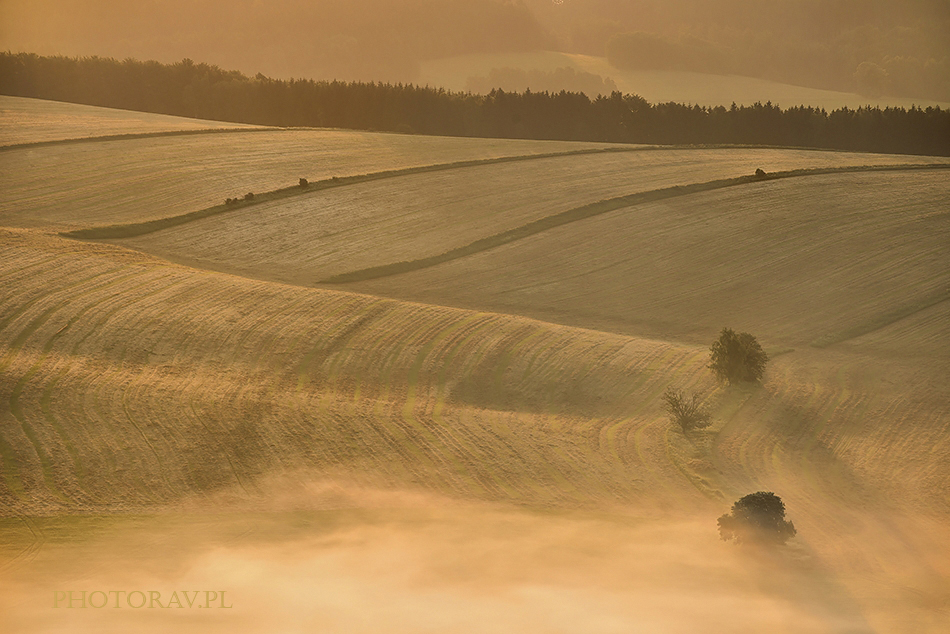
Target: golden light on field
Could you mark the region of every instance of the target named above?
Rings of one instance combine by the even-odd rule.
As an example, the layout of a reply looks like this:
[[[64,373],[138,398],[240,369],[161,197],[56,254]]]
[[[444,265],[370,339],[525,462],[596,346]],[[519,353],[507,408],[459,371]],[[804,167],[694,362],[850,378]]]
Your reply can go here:
[[[252,126],[0,96],[0,630],[14,632],[674,632],[945,632],[950,621],[950,221],[950,158],[757,146],[682,146],[430,136],[337,129]],[[628,15],[620,3],[602,3],[608,17],[565,32],[565,18],[596,2],[432,3],[435,24],[490,5],[524,37],[524,50],[457,51],[444,39],[393,57],[394,76],[440,59],[447,77],[464,56],[530,56],[554,41],[595,42]],[[756,490],[780,494],[798,534],[782,548],[720,541],[716,521],[737,499]],[[204,19],[223,6],[213,1],[138,6],[64,1],[47,29],[27,3],[4,2],[2,11],[22,22],[1,36],[30,43],[63,29],[64,47],[83,43],[63,18],[92,5],[144,30],[149,12],[173,6]],[[709,370],[710,344],[725,325],[755,334],[770,358],[761,384],[720,385]],[[670,421],[662,397],[671,388],[697,394],[713,424],[686,433]],[[297,33],[320,7],[340,22],[353,17],[345,3],[287,3],[273,10],[301,9]],[[240,3],[241,15],[221,17],[226,27],[253,18],[269,34],[265,3]],[[378,15],[413,16],[420,4],[407,0]],[[377,71],[370,55],[346,69],[355,76]],[[145,38],[134,46],[173,46],[174,40]],[[644,24],[665,23],[642,2]]]

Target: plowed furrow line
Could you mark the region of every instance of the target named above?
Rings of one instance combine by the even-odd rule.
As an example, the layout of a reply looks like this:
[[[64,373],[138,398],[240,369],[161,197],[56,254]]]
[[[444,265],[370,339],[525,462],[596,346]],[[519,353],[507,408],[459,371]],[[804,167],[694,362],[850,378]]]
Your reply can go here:
[[[494,475],[495,470],[484,467],[493,463],[498,457],[490,455],[489,451],[479,445],[477,438],[464,425],[447,423],[443,415],[447,396],[447,378],[449,369],[454,363],[457,356],[471,345],[493,322],[493,316],[478,313],[474,319],[447,340],[456,339],[455,343],[445,348],[442,353],[445,357],[438,364],[435,373],[435,400],[430,415],[436,428],[440,429],[460,448],[461,458],[466,466],[466,472],[470,478],[469,487],[476,483],[481,490],[493,495],[503,494],[504,490]]]
[[[417,394],[420,382],[420,375],[427,359],[442,342],[478,320],[480,316],[475,314],[449,324],[429,337],[417,354],[408,372],[405,399],[401,412],[402,419],[411,427],[419,431],[434,446],[441,446],[448,466],[455,472],[467,473],[467,469],[459,460],[459,456],[463,455],[464,449],[432,419],[428,419],[429,424],[423,424],[422,419],[427,419],[425,411],[427,400],[418,399]],[[417,416],[417,407],[422,410]]]
[[[60,296],[65,292],[80,285],[92,280],[125,268],[120,266],[85,277],[68,284],[60,286],[57,278],[49,279],[47,284],[37,294],[33,299],[22,303],[17,308],[6,315],[0,322],[0,333],[17,318],[25,314],[36,304],[46,299],[52,300],[55,298],[48,288],[55,288],[56,296]],[[45,314],[47,316],[36,323],[35,328],[32,323],[25,328],[19,331],[9,344],[7,354],[0,362],[0,370],[9,365],[11,356],[20,348],[32,332],[41,325],[50,314],[55,311],[55,305],[52,310],[48,309]],[[67,277],[66,273],[61,277]]]
[[[89,311],[98,306],[109,298],[102,298],[83,307],[72,316],[63,327],[50,337],[44,345],[40,356],[15,385],[9,398],[9,409],[20,424],[23,431],[33,445],[39,459],[44,481],[51,493],[64,502],[70,501],[56,482],[55,465],[62,465],[64,461],[51,459],[46,450],[53,449],[50,442],[43,442],[37,432],[29,422],[21,406],[20,399],[26,386],[41,369],[57,341],[67,333],[71,327]],[[47,419],[57,436],[60,443],[72,458],[75,452],[68,449],[72,446],[61,427],[51,419]],[[113,279],[92,290],[101,291],[140,275],[142,271],[137,271]]]
[[[14,361],[27,340],[49,320],[56,313],[75,299],[91,293],[108,284],[96,286],[78,293],[84,283],[127,268],[123,266],[118,267],[83,278],[58,290],[70,292],[66,298],[48,308],[30,321],[13,339],[7,348],[7,352],[0,364],[0,373],[4,373]],[[12,429],[7,429],[0,437],[0,455],[4,463],[4,479],[9,489],[20,497],[24,495],[27,488],[22,481],[25,475],[22,471],[17,452],[11,440],[15,436]],[[15,397],[11,404],[16,410],[11,412],[18,425],[19,431],[27,440],[39,462],[38,466],[45,482],[50,470],[44,468],[45,453],[31,427],[22,416],[18,406],[18,395],[14,386]],[[25,314],[26,309],[43,298],[40,297],[17,310],[14,314]],[[62,292],[56,294],[62,296]]]
[[[112,319],[113,323],[120,321],[129,331],[142,334],[136,337],[123,337],[124,344],[111,364],[86,389],[93,397],[93,403],[99,421],[112,427],[111,437],[123,448],[116,457],[124,466],[113,460],[111,472],[120,476],[123,471],[134,473],[134,482],[138,484],[138,492],[154,502],[159,501],[151,483],[146,483],[141,479],[144,474],[164,474],[157,451],[136,421],[129,408],[128,393],[132,383],[123,362],[130,352],[129,344],[134,344],[137,350],[149,350],[155,347],[156,342],[148,339],[147,328],[157,320],[170,300],[183,298],[202,289],[195,287],[193,280],[187,279],[176,281],[122,306],[102,320],[107,320],[118,312],[129,311],[134,304],[137,310],[119,319]],[[165,292],[182,284],[188,284],[183,291],[166,296]],[[149,452],[157,460],[152,467],[146,467]],[[174,342],[174,333],[166,333],[167,338]],[[110,387],[112,392],[104,395],[101,391]],[[144,447],[135,439],[141,437]],[[123,483],[122,489],[132,488]],[[161,306],[163,310],[155,310],[155,306]],[[116,406],[106,408],[105,403]],[[146,304],[142,299],[151,299]],[[128,424],[121,424],[124,419]]]
[[[374,340],[367,349],[387,351],[375,371],[379,373],[377,384],[379,393],[374,402],[372,418],[366,420],[376,427],[378,433],[389,440],[395,451],[402,455],[406,465],[417,464],[431,472],[437,472],[431,451],[426,448],[415,433],[407,429],[405,424],[399,418],[391,392],[394,388],[393,376],[399,358],[406,346],[432,329],[433,325],[417,318],[414,311],[408,311],[394,324],[390,323],[388,318],[381,321],[379,328],[374,331],[384,333],[383,339]],[[411,322],[410,328],[403,327],[404,322]]]
[[[366,328],[386,311],[390,304],[385,299],[360,305],[358,314],[353,318],[338,322],[319,339],[319,343],[311,347],[310,351],[299,364],[297,372],[298,377],[297,390],[305,389],[318,368],[329,360],[330,364],[327,374],[336,378],[339,374],[335,371],[336,363],[342,359],[338,353],[345,351],[349,343],[360,330]],[[327,314],[327,320],[334,318],[348,308],[354,308],[349,304],[342,304]],[[332,390],[335,385],[335,381],[327,381]]]
[[[384,366],[383,383],[384,389],[387,394],[398,386],[406,391],[399,397],[385,398],[384,401],[390,401],[391,421],[400,428],[400,433],[417,447],[419,451],[424,453],[429,467],[438,471],[452,467],[452,462],[434,434],[417,420],[410,411],[406,417],[406,404],[409,396],[410,382],[409,376],[399,383],[394,380],[394,372],[397,367],[406,367],[409,363],[398,363],[406,350],[412,350],[418,347],[424,347],[426,341],[430,340],[448,327],[445,322],[445,314],[428,323],[418,320],[417,325],[404,334],[404,339],[395,348],[389,363]],[[438,467],[434,461],[439,461]]]

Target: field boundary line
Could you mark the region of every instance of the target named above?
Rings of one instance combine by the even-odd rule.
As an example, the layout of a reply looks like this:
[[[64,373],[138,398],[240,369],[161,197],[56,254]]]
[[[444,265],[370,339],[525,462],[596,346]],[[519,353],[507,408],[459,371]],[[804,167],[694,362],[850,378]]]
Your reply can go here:
[[[613,148],[587,148],[557,152],[517,155],[458,161],[387,170],[347,176],[336,176],[309,183],[305,186],[294,185],[254,195],[251,200],[236,199],[230,204],[221,204],[191,212],[152,220],[78,229],[59,233],[63,237],[87,240],[104,240],[137,237],[228,212],[241,210],[252,206],[296,196],[315,193],[334,188],[411,175],[543,159],[587,155],[635,152],[658,149],[651,146],[624,146]]]
[[[143,139],[182,136],[188,136],[221,133],[234,133],[294,130],[294,128],[250,127],[246,128],[206,128],[191,130],[173,130],[137,133],[123,133],[86,137],[78,137],[0,145],[0,152],[85,143]]]
[[[816,339],[809,344],[812,347],[822,349],[880,330],[932,307],[950,300],[950,286],[931,293],[914,302],[907,303],[882,313],[871,319],[840,331],[827,334]]]
[[[509,230],[480,239],[466,245],[429,257],[370,267],[332,276],[316,283],[321,284],[341,284],[366,281],[419,270],[479,253],[568,224],[636,205],[747,184],[792,178],[843,173],[906,171],[937,169],[950,169],[950,164],[929,164],[890,165],[882,166],[857,166],[826,168],[807,168],[770,173],[763,176],[749,175],[686,185],[679,185],[606,199],[557,213]]]

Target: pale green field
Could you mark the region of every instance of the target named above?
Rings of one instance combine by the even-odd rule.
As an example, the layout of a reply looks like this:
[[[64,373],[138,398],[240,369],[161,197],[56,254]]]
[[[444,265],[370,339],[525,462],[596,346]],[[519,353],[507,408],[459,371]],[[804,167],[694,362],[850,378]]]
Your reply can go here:
[[[531,53],[472,55],[422,62],[420,84],[442,86],[449,90],[464,91],[469,76],[487,77],[492,68],[507,68],[550,72],[560,68],[570,68],[612,79],[620,91],[627,94],[637,94],[652,103],[674,102],[712,106],[722,105],[728,107],[734,102],[741,105],[771,102],[784,108],[803,105],[830,110],[848,107],[852,109],[869,105],[884,107],[901,107],[939,105],[943,108],[950,106],[946,103],[891,97],[873,98],[856,94],[795,86],[750,77],[714,75],[679,71],[624,71],[610,66],[606,58],[554,52],[535,52]]]
[[[57,141],[98,136],[220,129],[253,128],[242,124],[192,119],[188,118],[27,98],[0,95],[0,147],[9,145]]]

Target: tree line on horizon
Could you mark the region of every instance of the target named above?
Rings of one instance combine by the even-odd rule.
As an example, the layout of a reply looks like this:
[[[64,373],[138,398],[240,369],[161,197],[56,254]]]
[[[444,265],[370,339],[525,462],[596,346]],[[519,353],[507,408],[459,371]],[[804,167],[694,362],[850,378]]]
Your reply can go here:
[[[859,151],[937,155],[950,155],[950,111],[937,107],[836,109],[832,111],[803,105],[784,109],[772,103],[710,107],[672,102],[652,104],[637,95],[616,93],[592,98],[576,92],[507,92],[497,89],[483,95],[405,84],[272,79],[260,74],[254,77],[186,59],[174,64],[94,57],[75,58],[8,52],[0,53],[0,92],[4,94],[228,122],[290,127],[325,127],[454,136],[668,144],[738,144],[804,147]]]

